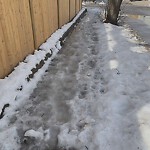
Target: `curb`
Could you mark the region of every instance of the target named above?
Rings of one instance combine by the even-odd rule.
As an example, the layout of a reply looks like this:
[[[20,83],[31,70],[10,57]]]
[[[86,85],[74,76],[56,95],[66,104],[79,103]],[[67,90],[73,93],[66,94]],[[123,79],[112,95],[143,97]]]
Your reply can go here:
[[[32,73],[28,75],[29,76],[25,79],[29,82],[30,82],[34,76],[38,71],[38,70],[42,68],[47,60],[51,57],[52,57],[53,53],[53,51],[54,50],[50,49],[50,52],[46,54],[44,59],[42,59],[37,65],[36,63],[36,67],[32,69],[31,70]],[[66,38],[67,38],[69,34],[73,31],[75,27],[85,15],[87,11],[87,10],[86,8],[78,18],[75,23],[73,23],[70,27],[63,35],[59,40],[62,47],[64,43]],[[40,50],[42,49],[37,49]]]
[[[78,19],[77,19],[75,23],[73,23],[71,27],[66,31],[62,37],[62,39],[61,37],[59,41],[61,42],[61,45],[65,44],[64,43],[65,38],[73,31],[75,27],[85,15],[87,11],[87,9],[85,9]]]

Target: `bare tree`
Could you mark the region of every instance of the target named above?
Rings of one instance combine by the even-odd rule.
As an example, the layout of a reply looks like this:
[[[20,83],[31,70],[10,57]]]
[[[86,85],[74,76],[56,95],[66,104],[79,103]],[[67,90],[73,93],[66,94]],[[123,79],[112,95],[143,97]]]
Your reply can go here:
[[[107,9],[107,13],[105,23],[110,23],[116,25],[117,25],[119,12],[120,11],[120,7],[123,0],[108,0]]]

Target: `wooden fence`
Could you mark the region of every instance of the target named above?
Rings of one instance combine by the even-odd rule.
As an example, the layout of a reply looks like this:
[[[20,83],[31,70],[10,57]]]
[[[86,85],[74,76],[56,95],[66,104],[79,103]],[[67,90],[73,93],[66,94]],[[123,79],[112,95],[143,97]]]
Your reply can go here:
[[[15,66],[17,66],[20,61],[23,61],[28,54],[32,54],[48,37],[60,27],[68,22],[73,19],[74,16],[78,13],[81,8],[82,0],[0,0],[0,78],[3,78],[11,72]]]

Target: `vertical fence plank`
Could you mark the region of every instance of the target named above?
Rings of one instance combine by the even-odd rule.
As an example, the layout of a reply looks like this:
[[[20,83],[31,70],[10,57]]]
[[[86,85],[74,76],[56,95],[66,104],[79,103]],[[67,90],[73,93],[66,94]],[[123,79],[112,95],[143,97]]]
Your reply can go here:
[[[35,48],[38,48],[41,43],[41,41],[45,40],[44,39],[44,35],[43,26],[42,26],[43,24],[42,15],[40,1],[42,0],[30,0],[31,13],[32,19],[33,30],[34,38]]]
[[[70,8],[69,4],[69,0],[58,0],[59,10],[59,27],[60,27],[69,22],[69,8]]]
[[[3,31],[2,26],[0,23],[0,77],[2,77],[2,78],[8,73],[7,70],[10,70],[10,66],[9,61],[7,54],[7,50],[6,52],[7,49],[6,44],[7,44],[5,40]]]
[[[35,42],[35,47],[37,48],[58,28],[58,22],[57,1],[55,0],[30,0],[31,9],[31,13],[33,25],[34,38]]]
[[[18,37],[18,33],[15,29],[17,28],[17,22],[16,18],[17,18],[15,15],[16,11],[15,13],[15,8],[18,3],[18,1],[16,2],[13,0],[4,0],[6,1],[2,1],[2,11],[3,13],[2,18],[1,22],[2,20],[2,26],[4,33],[4,37],[5,39],[3,40],[7,41],[7,49],[10,65],[12,70],[18,60],[19,62],[21,57],[20,58],[21,52],[20,54],[19,49],[17,49],[17,45],[20,49],[20,43],[18,42],[19,38]],[[8,6],[10,7],[7,7]]]
[[[50,18],[51,19],[49,14],[50,14],[49,10],[50,12],[49,7],[50,3],[49,2],[48,4],[49,0],[41,0],[43,1],[40,0],[41,5],[40,3],[40,5],[41,9],[40,7],[42,15],[41,21],[41,25],[43,28],[43,38],[45,38],[41,41],[39,42],[42,42],[38,44],[41,44],[45,41],[48,36],[50,36],[49,31],[50,33],[51,27],[50,20],[51,22]]]
[[[51,0],[52,4],[51,2],[50,9],[50,13],[52,14],[53,13],[51,21],[53,26],[53,32],[58,29],[59,26],[58,21],[59,17],[58,19],[58,1],[56,0]]]
[[[19,21],[22,26],[22,32],[23,30],[22,34],[23,36],[22,40],[24,41],[24,47],[27,49],[24,52],[23,57],[27,56],[29,54],[33,53],[35,48],[34,45],[33,33],[32,24],[30,9],[30,8],[29,4],[30,6],[29,0],[21,0],[20,3],[19,7],[20,11],[19,9],[20,13],[20,17]],[[24,11],[21,11],[22,10]]]
[[[80,0],[76,0],[76,14],[79,12],[80,8]]]
[[[70,0],[70,20],[73,19],[74,15],[75,17],[76,11],[76,0]]]
[[[0,0],[0,77],[2,77],[3,78],[6,74],[7,68],[9,71],[10,67],[8,63],[10,61],[8,59],[6,50],[7,50],[6,46],[6,42],[4,36],[2,25],[2,22],[1,21],[3,16],[2,9],[2,4]]]
[[[50,18],[49,20],[50,22],[49,21],[49,26],[51,26],[51,29],[49,33],[49,36],[53,33],[58,29],[58,5],[57,0],[48,0],[49,2],[49,10],[48,8],[49,13],[48,11],[49,17]]]
[[[82,8],[82,0],[80,0],[80,11]]]

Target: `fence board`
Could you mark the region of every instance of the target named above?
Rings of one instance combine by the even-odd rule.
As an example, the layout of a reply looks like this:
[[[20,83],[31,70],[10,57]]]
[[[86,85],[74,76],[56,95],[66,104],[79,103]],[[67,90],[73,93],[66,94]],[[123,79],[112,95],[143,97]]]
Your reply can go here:
[[[58,28],[58,4],[57,0],[49,0],[50,5],[49,6],[49,14],[51,17],[50,23],[51,25],[51,30],[50,34],[51,34],[57,30]]]
[[[43,22],[42,14],[40,6],[41,6],[40,4],[40,0],[30,0],[31,13],[32,19],[33,30],[34,38],[35,48],[37,48],[41,43],[44,39],[44,33],[42,23],[43,25],[42,21]]]
[[[4,77],[6,73],[7,68],[9,71],[10,67],[8,63],[9,61],[8,62],[8,57],[5,56],[7,56],[6,49],[6,42],[5,44],[6,41],[4,39],[4,35],[2,26],[2,22],[1,22],[3,14],[2,11],[2,5],[0,0],[0,77]]]
[[[79,12],[80,8],[80,0],[76,0],[76,14]]]
[[[70,0],[70,20],[73,19],[74,15],[75,17],[76,11],[76,0]]]
[[[4,35],[1,23],[0,26],[0,77],[2,77],[2,78],[8,73],[7,70],[10,70],[9,60],[8,60],[6,48],[6,41],[4,39]]]
[[[80,0],[80,11],[82,8],[82,0]]]
[[[59,27],[60,27],[69,22],[69,7],[70,9],[69,2],[71,0],[58,0],[59,10]]]
[[[35,47],[37,48],[58,28],[58,16],[57,5],[57,1],[55,0],[30,0],[31,10],[32,19],[33,25],[34,37],[35,43]]]
[[[29,54],[34,52],[34,42],[33,35],[32,22],[31,17],[29,0],[21,0],[20,3],[19,10],[20,8],[19,12],[20,11],[20,17],[18,21],[18,25],[20,21],[20,23],[22,26],[23,38],[21,35],[21,41],[24,41],[24,48],[25,46],[27,50],[23,52],[26,52],[23,55],[23,57],[27,56]],[[25,11],[22,11],[20,10],[24,10]],[[27,38],[28,37],[30,38]]]

